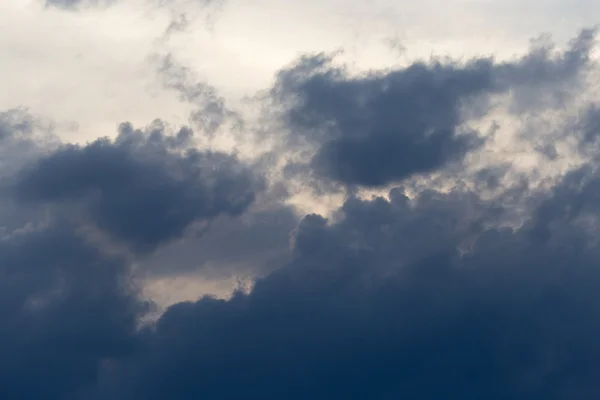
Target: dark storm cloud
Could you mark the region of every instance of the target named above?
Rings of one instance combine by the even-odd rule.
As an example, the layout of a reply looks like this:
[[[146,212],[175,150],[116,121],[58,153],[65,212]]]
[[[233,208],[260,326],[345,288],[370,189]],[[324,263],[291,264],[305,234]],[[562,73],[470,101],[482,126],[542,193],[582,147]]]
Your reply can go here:
[[[0,319],[0,351],[3,355],[0,361],[0,397],[26,400],[40,398],[55,400],[71,398],[80,390],[96,382],[100,364],[130,354],[135,349],[137,325],[147,306],[138,299],[136,283],[129,280],[128,266],[122,260],[104,255],[80,235],[77,228],[61,218],[59,214],[48,213],[42,207],[25,205],[14,197],[7,184],[16,171],[42,154],[53,150],[56,140],[40,126],[39,120],[21,108],[0,113],[0,188]]]
[[[0,239],[0,350],[3,355],[0,361],[0,397],[15,399],[35,399],[64,400],[96,381],[100,364],[132,353],[135,347],[138,319],[145,307],[137,298],[136,289],[126,279],[127,268],[120,260],[105,257],[76,234],[72,226],[58,221],[51,221],[44,225],[11,232]]]
[[[39,160],[16,178],[14,185],[18,199],[30,203],[50,203],[66,205],[75,213],[79,208],[102,230],[138,251],[152,250],[161,243],[180,237],[189,226],[196,221],[208,221],[220,215],[238,216],[253,202],[256,194],[263,186],[262,180],[234,156],[218,152],[194,150],[188,147],[192,132],[184,127],[174,135],[165,134],[163,124],[158,122],[145,130],[136,130],[129,124],[122,124],[115,140],[99,139],[85,146],[67,145]]]
[[[469,152],[481,146],[486,138],[464,126],[470,119],[484,115],[489,111],[489,95],[511,93],[515,110],[534,106],[534,99],[547,108],[549,99],[564,100],[566,88],[572,88],[590,67],[590,52],[594,44],[595,32],[586,30],[581,33],[563,53],[557,53],[548,45],[536,45],[527,56],[512,62],[496,62],[492,59],[476,59],[463,63],[449,61],[417,62],[407,67],[390,71],[353,76],[344,69],[333,66],[330,58],[324,55],[305,57],[292,68],[282,71],[272,92],[274,99],[285,104],[284,119],[290,131],[290,147],[306,141],[316,149],[308,165],[318,175],[347,185],[380,186],[417,174],[435,171],[454,161],[459,161]],[[291,170],[302,169],[296,165]]]
[[[585,206],[565,217],[563,210],[586,203],[597,221],[597,207],[593,207],[598,177],[583,170],[568,177],[549,196],[521,229],[485,227],[485,223],[500,219],[499,205],[484,202],[472,193],[456,191],[448,194],[429,192],[411,200],[395,189],[388,200],[381,198],[368,201],[350,198],[342,208],[338,222],[330,222],[318,215],[307,216],[296,231],[294,262],[259,281],[250,295],[238,294],[230,300],[203,299],[195,303],[181,303],[170,308],[153,329],[144,334],[145,349],[138,359],[123,364],[115,373],[123,380],[111,388],[116,399],[233,399],[242,397],[268,399],[399,399],[552,399],[593,398],[599,395],[600,349],[596,339],[600,331],[600,300],[598,296],[600,248],[594,237],[599,233],[594,225],[581,225]],[[581,184],[581,174],[588,180],[579,191],[568,191],[575,183]],[[537,232],[540,227],[553,226],[543,238]]]

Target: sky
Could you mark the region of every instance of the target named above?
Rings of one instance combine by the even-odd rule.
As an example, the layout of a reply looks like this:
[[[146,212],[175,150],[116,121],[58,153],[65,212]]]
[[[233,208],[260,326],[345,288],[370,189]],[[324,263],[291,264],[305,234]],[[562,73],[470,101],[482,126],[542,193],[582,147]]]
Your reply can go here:
[[[597,27],[600,3],[586,0],[313,1],[267,0],[7,0],[0,2],[0,332],[0,398],[20,400],[365,399],[591,399],[600,397],[600,294],[600,113]]]

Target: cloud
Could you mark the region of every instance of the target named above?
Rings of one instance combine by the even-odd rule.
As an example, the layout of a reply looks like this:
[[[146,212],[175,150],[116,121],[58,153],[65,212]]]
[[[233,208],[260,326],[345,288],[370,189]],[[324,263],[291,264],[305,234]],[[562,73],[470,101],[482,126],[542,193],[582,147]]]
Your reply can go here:
[[[69,10],[76,10],[80,9],[84,7],[88,7],[107,6],[112,4],[117,0],[45,0],[46,7],[55,7],[60,9]]]
[[[122,124],[115,140],[101,139],[84,146],[68,145],[48,140],[49,134],[39,131],[38,119],[23,110],[11,110],[0,114],[1,138],[0,165],[9,182],[3,182],[0,200],[0,215],[7,216],[0,231],[0,350],[4,354],[0,366],[0,396],[8,398],[61,400],[82,397],[98,382],[100,370],[117,362],[120,357],[130,358],[139,352],[142,344],[138,327],[153,305],[141,298],[141,278],[133,269],[130,258],[110,252],[88,235],[88,224],[94,224],[137,250],[146,252],[177,235],[196,219],[210,219],[220,215],[236,216],[252,203],[255,189],[261,188],[262,180],[234,156],[216,152],[194,150],[192,132],[185,127],[173,134],[158,120],[145,129],[135,129],[128,123]],[[79,213],[87,218],[72,218]]]
[[[22,399],[42,398],[60,400],[95,382],[100,364],[130,354],[135,350],[137,322],[147,307],[137,298],[137,288],[127,280],[127,268],[123,261],[105,256],[88,243],[67,223],[55,220],[45,224],[18,230],[0,238],[0,306],[1,312],[0,346],[3,356],[0,362],[0,397]]]
[[[383,196],[361,197],[353,191],[331,215],[308,214],[298,223],[284,195],[269,193],[267,157],[254,164],[227,153],[198,149],[189,127],[173,131],[160,120],[141,130],[122,123],[115,139],[102,138],[84,145],[48,142],[36,133],[35,118],[18,110],[0,114],[0,160],[3,176],[0,213],[20,216],[0,233],[0,398],[72,400],[255,399],[546,399],[596,398],[600,393],[597,377],[600,371],[599,220],[600,177],[593,149],[598,128],[593,103],[576,131],[564,131],[581,155],[580,163],[558,179],[540,187],[503,180],[511,164],[493,165],[463,174],[474,181],[448,188],[396,186]],[[287,145],[306,141],[316,155],[305,164],[318,174],[346,185],[380,186],[408,176],[442,170],[480,147],[481,136],[464,128],[466,119],[488,113],[491,94],[509,95],[514,114],[529,108],[553,110],[559,101],[524,101],[532,92],[548,99],[574,100],[563,89],[575,90],[590,64],[588,57],[591,36],[585,31],[565,53],[535,51],[515,61],[503,63],[484,58],[466,63],[446,62],[420,63],[390,72],[353,76],[324,58],[306,58],[296,68],[282,71],[275,92],[283,100],[295,99],[284,112],[292,132]],[[205,298],[173,305],[153,323],[141,325],[151,307],[140,295],[143,273],[182,275],[214,262],[259,275],[250,291],[237,291],[228,299]],[[97,242],[94,229],[134,251],[125,255]],[[185,235],[198,224],[209,227],[199,239]],[[421,155],[414,163],[395,160],[412,157],[409,150]],[[490,187],[500,193],[490,197]]]
[[[234,156],[214,151],[200,151],[189,148],[192,131],[184,127],[174,135],[166,134],[164,124],[157,122],[145,130],[134,129],[129,123],[121,124],[116,140],[99,139],[85,146],[67,145],[40,159],[17,176],[13,185],[17,198],[26,203],[67,205],[73,213],[78,209],[100,229],[106,232],[116,240],[129,245],[136,251],[151,251],[162,243],[181,237],[191,224],[198,221],[207,222],[220,215],[238,216],[253,202],[257,192],[263,187],[263,181]]]
[[[581,33],[562,54],[553,51],[552,45],[542,41],[534,44],[530,53],[513,62],[496,62],[490,58],[481,58],[463,62],[448,60],[415,63],[395,70],[352,75],[345,69],[332,65],[332,58],[323,54],[311,57],[304,57],[294,66],[280,72],[272,92],[273,100],[284,104],[283,119],[289,131],[289,146],[293,149],[306,142],[314,151],[309,161],[291,162],[287,172],[303,171],[308,167],[316,175],[342,184],[376,187],[399,181],[417,174],[431,173],[464,158],[466,154],[481,147],[487,139],[467,124],[491,111],[490,95],[512,94],[514,108],[519,111],[526,107],[534,107],[544,99],[554,105],[567,92],[574,92],[591,66],[590,53],[594,45],[595,31],[587,30]]]
[[[215,88],[206,83],[198,82],[189,69],[176,63],[171,55],[168,55],[161,60],[159,72],[165,87],[178,92],[181,100],[191,104],[194,109],[189,117],[189,122],[195,127],[210,135],[214,135],[223,124],[228,121],[232,121],[236,124],[243,124],[242,117],[237,113],[226,106],[224,97],[219,96]]]
[[[58,138],[53,135],[51,131],[51,126],[41,118],[37,118],[30,113],[27,109],[21,108],[16,108],[0,112],[0,157],[1,167],[0,174],[7,178],[22,166],[25,161],[34,158],[38,154],[43,147],[50,148],[58,143]]]
[[[389,398],[471,398],[556,399],[595,397],[600,392],[596,382],[600,352],[596,339],[600,331],[600,301],[597,296],[599,251],[596,225],[579,225],[586,216],[582,207],[566,217],[562,210],[585,202],[595,221],[594,199],[598,178],[597,174],[579,171],[568,177],[539,204],[529,221],[518,229],[484,226],[497,221],[499,204],[484,202],[471,192],[456,191],[451,193],[427,192],[411,200],[395,188],[388,199],[376,198],[372,200],[348,199],[335,222],[314,214],[306,217],[296,231],[294,259],[289,265],[258,281],[250,294],[239,293],[230,300],[207,299],[172,306],[145,336],[146,351],[137,359],[127,361],[114,373],[123,379],[112,388],[132,399],[191,398],[231,399],[243,396],[268,399]],[[553,225],[543,238],[537,232],[540,227]],[[569,190],[575,182],[584,186],[578,191]],[[464,253],[457,248],[468,243]]]

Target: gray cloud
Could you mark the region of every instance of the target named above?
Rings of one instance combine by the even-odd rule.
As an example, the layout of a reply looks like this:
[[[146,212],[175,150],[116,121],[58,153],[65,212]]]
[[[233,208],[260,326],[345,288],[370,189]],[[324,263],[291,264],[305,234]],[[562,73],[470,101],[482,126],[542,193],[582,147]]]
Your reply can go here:
[[[458,191],[448,194],[431,191],[411,200],[395,189],[388,200],[381,198],[370,200],[349,199],[341,209],[338,221],[329,221],[318,215],[307,216],[297,230],[292,263],[257,282],[253,292],[221,301],[208,298],[171,307],[144,339],[148,349],[138,359],[125,362],[115,373],[123,379],[111,388],[128,399],[189,399],[198,397],[228,399],[246,396],[269,399],[390,398],[471,398],[558,399],[594,397],[599,394],[595,376],[600,366],[600,349],[595,341],[600,329],[597,286],[600,282],[597,228],[581,225],[584,207],[565,217],[563,210],[578,204],[589,204],[595,221],[598,209],[593,206],[598,176],[582,170],[569,177],[549,194],[522,229],[484,227],[501,216],[501,205],[480,200],[474,193]],[[575,177],[585,177],[582,190],[571,191]],[[539,235],[539,228],[553,226],[545,235]]]
[[[194,150],[188,147],[192,132],[184,127],[174,135],[165,134],[163,124],[157,122],[146,130],[137,130],[127,123],[120,125],[119,134],[115,140],[99,139],[85,146],[67,145],[42,158],[19,174],[14,183],[14,189],[18,198],[29,203],[51,203],[67,205],[74,211],[80,207],[96,226],[138,251],[148,251],[163,243],[181,236],[194,221],[208,221],[220,215],[236,216],[242,213],[253,201],[257,192],[263,187],[262,179],[254,175],[250,169],[233,156],[219,152]]]
[[[120,260],[105,256],[76,234],[72,226],[60,221],[53,221],[45,225],[17,231],[0,239],[0,307],[1,313],[0,346],[3,356],[0,362],[0,396],[6,398],[25,399],[44,398],[54,400],[65,399],[96,381],[99,368],[102,363],[132,354],[136,346],[136,331],[139,318],[147,307],[138,300],[136,287],[128,282],[126,265]]]
[[[405,68],[356,76],[351,75],[344,69],[333,66],[330,57],[323,55],[302,58],[295,66],[281,72],[272,93],[274,100],[285,105],[284,119],[290,131],[289,144],[292,148],[306,142],[316,150],[308,164],[291,164],[287,171],[303,170],[302,165],[308,166],[317,175],[346,185],[381,186],[418,174],[432,172],[461,159],[469,152],[481,146],[486,138],[464,125],[471,119],[489,112],[489,95],[511,93],[515,110],[521,110],[526,107],[557,105],[566,100],[565,93],[569,87],[571,93],[578,88],[577,84],[591,67],[590,52],[594,44],[595,32],[586,30],[581,33],[564,53],[555,53],[550,45],[542,42],[534,46],[530,53],[513,62],[497,62],[488,58],[477,59],[462,63],[450,61],[417,62]]]

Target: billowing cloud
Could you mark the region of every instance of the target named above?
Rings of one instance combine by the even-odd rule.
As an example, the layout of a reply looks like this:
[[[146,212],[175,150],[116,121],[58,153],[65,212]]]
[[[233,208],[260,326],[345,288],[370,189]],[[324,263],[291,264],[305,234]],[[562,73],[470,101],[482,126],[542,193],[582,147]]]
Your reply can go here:
[[[0,238],[0,307],[1,313],[0,346],[3,356],[0,366],[0,397],[22,399],[46,398],[53,400],[65,399],[96,381],[99,368],[103,363],[133,353],[136,347],[136,331],[139,319],[147,307],[138,299],[136,286],[127,278],[127,267],[122,260],[105,256],[79,236],[74,228],[64,221],[56,221],[15,231]]]
[[[42,158],[26,169],[15,179],[14,188],[17,198],[28,203],[51,203],[68,206],[75,212],[78,208],[99,228],[107,232],[116,239],[130,245],[137,251],[152,250],[161,243],[180,237],[191,224],[197,221],[208,221],[220,215],[238,216],[251,204],[263,185],[262,180],[234,156],[214,151],[200,151],[189,148],[192,132],[185,127],[174,135],[164,134],[164,124],[157,122],[146,130],[137,130],[127,123],[120,125],[118,136],[114,140],[99,139],[85,146],[67,145]]]
[[[284,102],[283,152],[309,149],[315,153],[303,164],[319,177],[350,186],[379,187],[419,174],[448,170],[461,175],[464,157],[478,150],[485,138],[468,125],[469,120],[488,116],[495,94],[509,98],[511,113],[556,110],[562,102],[584,102],[586,113],[555,124],[566,129],[559,135],[539,135],[540,146],[561,137],[576,153],[568,172],[535,187],[527,179],[511,182],[504,178],[513,168],[509,160],[466,171],[459,186],[398,185],[383,195],[368,197],[359,191],[348,191],[346,198],[329,216],[311,212],[298,222],[286,195],[271,190],[280,168],[265,157],[254,163],[231,153],[199,148],[190,128],[173,129],[160,120],[141,130],[123,122],[115,138],[101,138],[83,145],[67,144],[36,133],[36,119],[19,109],[0,114],[0,216],[15,215],[0,231],[0,397],[14,399],[84,400],[297,399],[547,399],[598,398],[600,363],[600,269],[599,214],[600,180],[596,142],[599,127],[596,102],[577,98],[587,71],[596,67],[589,59],[594,33],[585,30],[564,52],[554,53],[545,45],[510,63],[481,58],[466,63],[446,62],[418,63],[392,71],[356,76],[334,66],[326,57],[308,58],[280,74],[273,95]],[[258,277],[251,288],[224,299],[206,297],[173,305],[151,322],[152,305],[142,297],[143,278],[209,273],[212,266],[230,271],[253,271]],[[175,70],[173,87],[190,100],[204,104],[205,93]]]
[[[291,148],[305,142],[316,149],[307,166],[317,175],[346,185],[381,186],[418,174],[436,171],[455,161],[460,161],[469,152],[481,146],[487,138],[467,126],[469,121],[490,111],[489,99],[491,95],[513,93],[515,108],[531,107],[549,96],[556,101],[567,89],[576,90],[580,79],[591,68],[590,53],[594,43],[595,31],[583,31],[563,53],[555,54],[549,44],[537,43],[528,54],[513,62],[496,62],[491,58],[474,59],[465,63],[449,61],[418,62],[399,69],[354,76],[344,69],[332,65],[332,59],[324,55],[302,58],[298,64],[280,73],[273,94],[275,100],[286,104],[284,119],[290,131]],[[305,162],[291,164],[287,171],[306,170]]]
[[[195,303],[181,303],[170,308],[144,338],[147,347],[143,354],[113,372],[121,379],[113,389],[134,399],[191,398],[231,399],[245,396],[268,399],[389,398],[465,398],[558,399],[594,397],[600,393],[595,378],[600,365],[600,347],[595,342],[600,330],[600,300],[597,294],[600,275],[594,198],[598,179],[597,174],[579,171],[569,176],[542,201],[522,228],[484,227],[502,216],[500,204],[482,202],[475,194],[458,190],[451,193],[428,192],[411,199],[395,188],[388,199],[378,198],[371,200],[348,199],[335,222],[316,215],[307,216],[296,231],[293,260],[288,266],[257,282],[251,294],[239,293],[230,300],[203,299]],[[568,190],[580,184],[580,190]]]
[[[0,161],[7,178],[3,181],[0,206],[3,218],[0,233],[0,307],[1,312],[0,349],[4,355],[0,367],[0,396],[21,399],[45,398],[55,400],[84,396],[98,381],[101,368],[115,364],[118,359],[131,357],[140,350],[139,325],[153,306],[141,297],[141,280],[132,267],[129,255],[112,252],[89,236],[89,224],[104,231],[113,239],[138,251],[146,252],[183,234],[186,227],[197,220],[207,221],[220,215],[234,217],[240,214],[253,202],[255,191],[263,186],[262,180],[234,156],[216,152],[193,150],[192,133],[187,127],[171,135],[163,123],[157,121],[145,129],[135,129],[128,123],[122,124],[115,140],[101,139],[84,146],[68,145],[48,139],[51,135],[36,134],[37,120],[22,109],[1,113],[2,128]]]

